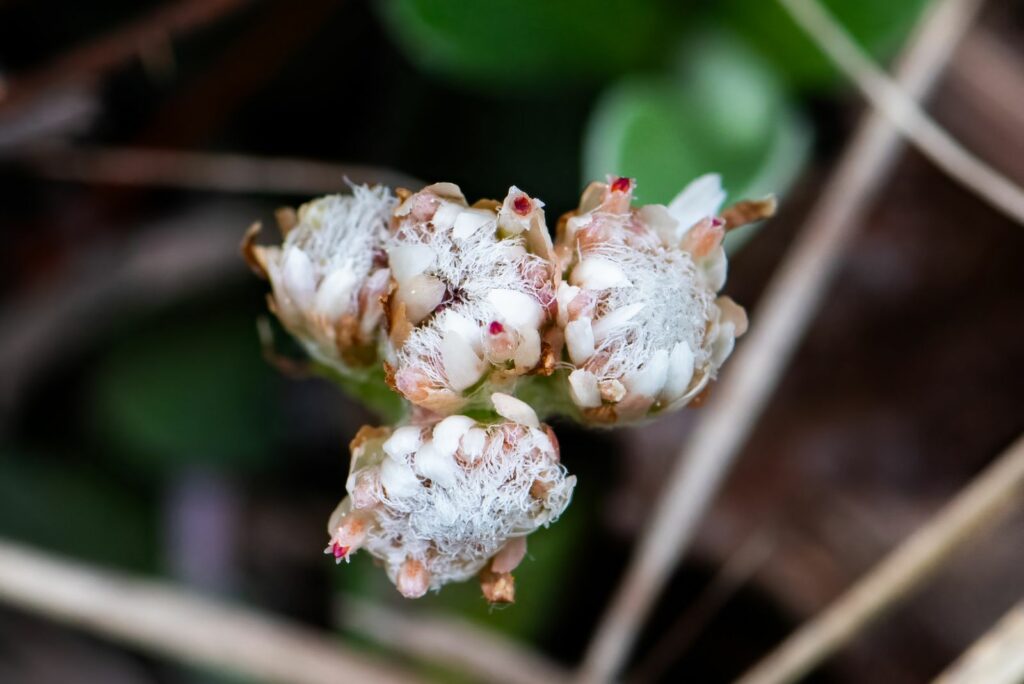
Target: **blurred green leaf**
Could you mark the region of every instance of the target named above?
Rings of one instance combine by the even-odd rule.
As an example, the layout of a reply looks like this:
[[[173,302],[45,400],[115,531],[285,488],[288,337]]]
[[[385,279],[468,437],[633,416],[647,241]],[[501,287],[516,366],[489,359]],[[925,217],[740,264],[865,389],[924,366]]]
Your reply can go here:
[[[611,88],[600,100],[586,129],[584,169],[586,179],[602,179],[608,174],[635,177],[638,181],[637,197],[645,203],[667,203],[691,180],[709,171],[720,172],[731,200],[784,192],[803,166],[812,139],[808,126],[789,102],[772,70],[736,40],[717,35],[687,47],[678,76],[627,77]]]
[[[272,371],[262,360],[252,322],[242,315],[208,320],[173,321],[149,330],[127,336],[113,347],[95,370],[93,409],[98,429],[115,447],[117,452],[145,470],[161,470],[188,464],[201,464],[230,467],[261,462],[269,453],[278,430],[273,408]]]
[[[0,534],[23,540],[57,552],[92,561],[140,571],[151,571],[156,565],[155,533],[156,513],[146,492],[128,489],[96,468],[72,463],[62,463],[57,468],[51,463],[5,453],[0,458]]]
[[[838,73],[775,0],[727,0],[715,6],[725,21],[778,67],[787,81],[795,86],[803,88],[819,88],[832,85],[838,82]],[[859,43],[878,58],[884,59],[894,54],[911,29],[928,0],[819,0]]]
[[[350,397],[360,402],[377,415],[382,423],[398,423],[408,414],[408,408],[402,397],[386,384],[382,365],[377,365],[360,377],[345,376],[325,365],[314,362],[313,367],[318,374],[333,382]]]
[[[513,86],[521,88],[540,83],[566,85],[570,77],[589,79],[614,74],[657,62],[668,54],[681,24],[680,4],[664,0],[610,0],[598,4],[590,0],[490,0],[391,0],[378,4],[386,26],[417,66],[438,74],[489,88]]]

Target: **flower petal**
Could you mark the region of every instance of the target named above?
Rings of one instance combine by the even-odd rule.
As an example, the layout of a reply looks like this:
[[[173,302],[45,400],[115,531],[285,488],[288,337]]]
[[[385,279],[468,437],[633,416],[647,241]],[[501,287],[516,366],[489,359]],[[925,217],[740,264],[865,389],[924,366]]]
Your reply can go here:
[[[456,332],[448,331],[444,336],[441,343],[441,353],[443,366],[450,385],[457,391],[461,391],[475,384],[479,379],[484,369],[484,364],[464,338]]]
[[[496,224],[497,217],[493,212],[481,209],[464,209],[455,219],[452,232],[454,238],[464,240],[470,237],[477,231],[491,223]]]
[[[601,257],[586,257],[573,269],[569,279],[572,284],[595,290],[619,287],[631,287],[632,283],[622,269],[612,261]]]
[[[689,345],[685,342],[677,342],[669,356],[668,375],[662,393],[668,401],[673,401],[684,394],[693,376],[694,370],[695,356]]]
[[[487,300],[494,308],[505,322],[516,328],[539,328],[544,318],[543,308],[535,298],[525,293],[508,289],[497,288],[489,291],[487,295]]]
[[[591,408],[600,406],[602,402],[597,377],[589,371],[582,369],[578,369],[569,374],[570,395],[575,404],[582,408]]]
[[[398,299],[405,304],[407,318],[414,325],[419,323],[436,309],[443,301],[446,290],[445,284],[439,279],[433,276],[421,274],[411,278],[400,286],[398,292]]]
[[[422,486],[414,471],[405,463],[397,461],[389,457],[382,460],[380,468],[380,482],[389,498],[405,498],[414,496]]]
[[[477,423],[473,419],[462,415],[454,415],[441,420],[433,429],[433,446],[439,453],[450,456],[456,452],[463,437]]]
[[[391,457],[399,460],[403,457],[416,451],[422,443],[421,428],[417,426],[409,426],[398,427],[384,443],[382,447],[386,454]]]
[[[338,268],[329,274],[321,283],[317,290],[314,307],[318,313],[331,319],[336,319],[348,310],[352,301],[352,295],[359,283],[355,274],[346,264],[344,267]]]
[[[434,263],[436,255],[429,246],[422,244],[401,244],[389,250],[388,257],[392,274],[399,283],[405,283],[411,278],[427,271]]]
[[[427,441],[417,450],[414,461],[416,469],[420,475],[445,488],[452,488],[457,483],[458,466],[451,453],[446,454],[436,447],[433,441]]]
[[[690,228],[704,218],[716,216],[725,200],[726,194],[721,185],[721,177],[717,174],[706,174],[694,180],[679,193],[668,206],[668,212],[679,222],[680,237],[686,233]]]
[[[625,384],[631,393],[651,398],[657,397],[667,381],[669,362],[669,353],[663,349],[658,349],[648,360],[641,369],[625,376]]]
[[[521,338],[514,355],[514,364],[517,371],[526,371],[535,367],[540,360],[541,350],[541,341],[540,336],[536,329],[532,328],[525,328],[520,330]]]
[[[532,427],[539,427],[540,423],[536,413],[528,404],[516,398],[506,394],[500,393],[492,393],[491,398],[496,412],[501,416],[516,423]]]
[[[314,267],[309,257],[302,249],[295,247],[286,249],[283,268],[283,283],[286,294],[293,300],[298,307],[305,308],[311,305],[316,291],[316,283]]]
[[[611,333],[625,325],[642,311],[647,306],[643,303],[635,303],[617,309],[603,316],[593,323],[593,334],[596,343],[599,343],[611,334]]]
[[[565,329],[565,339],[570,357],[574,364],[579,365],[583,363],[595,353],[595,334],[591,323],[591,319],[584,317],[577,320],[569,322]]]

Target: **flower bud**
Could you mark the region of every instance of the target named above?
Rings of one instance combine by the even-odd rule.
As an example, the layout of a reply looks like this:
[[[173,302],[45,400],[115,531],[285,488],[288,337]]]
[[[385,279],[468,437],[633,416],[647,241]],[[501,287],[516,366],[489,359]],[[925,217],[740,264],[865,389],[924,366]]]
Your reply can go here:
[[[565,278],[556,291],[557,323],[564,330],[567,394],[586,422],[619,424],[640,420],[687,403],[711,381],[731,351],[736,337],[745,330],[745,314],[731,299],[715,296],[725,281],[726,256],[721,244],[726,222],[717,215],[725,196],[718,175],[706,175],[689,184],[670,205],[631,206],[634,183],[624,177],[590,185],[584,193],[578,210],[561,221],[556,249]]]
[[[296,214],[289,212],[284,241],[280,246],[265,247],[252,245],[256,231],[250,231],[243,247],[254,263],[270,280],[273,290],[270,306],[285,328],[296,337],[314,359],[347,376],[365,371],[378,360],[378,333],[383,314],[381,299],[391,284],[384,251],[389,217],[397,202],[389,190],[383,187],[352,186],[352,194],[326,196],[303,205]]]
[[[493,390],[511,388],[519,376],[551,369],[542,363],[544,351],[543,335],[553,324],[555,285],[551,241],[543,218],[542,203],[512,186],[503,204],[483,200],[469,207],[456,185],[437,183],[407,197],[394,211],[391,235],[385,246],[392,266],[393,290],[387,298],[388,334],[388,376],[393,378],[393,388],[414,404],[444,414],[485,405]]]
[[[330,543],[326,551],[341,561],[360,547],[382,562],[390,579],[404,596],[414,598],[449,582],[466,580],[487,569],[502,576],[493,594],[496,600],[511,600],[511,572],[525,555],[525,535],[556,520],[568,505],[575,482],[559,462],[557,444],[549,427],[537,423],[531,408],[511,397],[496,396],[493,403],[513,418],[484,424],[459,414],[433,422],[378,429],[364,428],[353,441],[348,493],[329,521]],[[372,505],[354,506],[357,496],[373,498]],[[370,489],[355,490],[369,481]]]

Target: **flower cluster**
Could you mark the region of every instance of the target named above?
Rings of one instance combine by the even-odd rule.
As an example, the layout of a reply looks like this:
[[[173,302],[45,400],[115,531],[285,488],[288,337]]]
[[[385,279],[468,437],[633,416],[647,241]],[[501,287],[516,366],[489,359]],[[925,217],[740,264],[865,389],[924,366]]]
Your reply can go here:
[[[369,371],[383,369],[384,382],[405,400],[409,415],[397,427],[363,428],[352,442],[347,494],[328,521],[329,543],[325,552],[340,562],[361,548],[379,560],[400,592],[408,598],[477,575],[487,600],[506,603],[514,598],[512,571],[525,555],[527,534],[556,520],[569,504],[575,480],[560,463],[557,440],[536,412],[561,413],[586,424],[609,426],[638,422],[689,403],[706,389],[746,328],[745,311],[720,292],[728,268],[721,239],[729,228],[768,216],[775,210],[772,199],[742,202],[721,211],[725,195],[717,175],[694,180],[670,205],[633,206],[634,181],[624,177],[588,185],[576,210],[561,217],[553,244],[540,201],[513,186],[503,201],[481,200],[470,206],[457,186],[440,182],[415,192],[356,186],[350,196],[328,196],[278,216],[285,242],[274,248],[254,245],[258,224],[248,232],[242,248],[253,267],[272,282],[271,309],[314,359],[345,377],[365,377]]]

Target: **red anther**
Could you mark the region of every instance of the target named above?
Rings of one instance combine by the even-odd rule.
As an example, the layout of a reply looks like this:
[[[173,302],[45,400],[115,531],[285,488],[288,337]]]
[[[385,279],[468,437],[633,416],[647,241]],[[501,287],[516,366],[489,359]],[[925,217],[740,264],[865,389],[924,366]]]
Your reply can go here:
[[[518,195],[513,201],[513,208],[516,213],[522,216],[528,215],[532,207],[532,203],[526,195]]]
[[[504,326],[500,322],[496,321],[492,321],[489,325],[489,330],[490,334],[495,335],[501,334],[504,330]]]
[[[343,546],[337,542],[332,542],[332,551],[335,558],[340,560],[344,558],[348,555],[349,551],[349,547]]]
[[[711,222],[712,227],[716,227],[715,228],[723,226],[725,223],[724,219],[717,217],[712,217]]]
[[[611,184],[611,188],[613,191],[624,192],[630,191],[632,187],[632,179],[625,177],[619,177]]]

